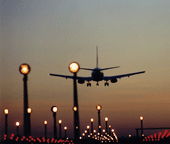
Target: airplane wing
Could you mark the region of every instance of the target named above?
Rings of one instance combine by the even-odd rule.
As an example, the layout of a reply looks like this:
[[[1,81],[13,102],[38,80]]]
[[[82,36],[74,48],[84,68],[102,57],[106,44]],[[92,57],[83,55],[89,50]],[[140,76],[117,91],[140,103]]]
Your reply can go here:
[[[73,76],[66,75],[54,74],[49,73],[50,76],[55,76],[62,77],[68,79],[66,78],[73,79]],[[81,77],[77,76],[77,79],[83,79],[84,81],[88,81],[88,82],[92,80],[92,77]]]
[[[139,72],[131,73],[119,75],[111,76],[104,76],[103,80],[104,79],[106,81],[110,80],[114,78],[118,78],[129,77],[133,75],[145,73],[145,71],[141,71]]]

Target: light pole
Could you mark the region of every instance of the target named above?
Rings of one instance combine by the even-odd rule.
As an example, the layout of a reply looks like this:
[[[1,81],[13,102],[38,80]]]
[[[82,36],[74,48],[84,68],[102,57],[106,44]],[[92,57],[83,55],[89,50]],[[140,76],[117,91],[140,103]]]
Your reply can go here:
[[[52,106],[51,109],[52,113],[53,111],[54,124],[53,128],[54,132],[54,138],[57,139],[57,132],[56,119],[56,113],[58,110],[59,109],[55,106]]]
[[[28,118],[28,135],[31,136],[31,116],[32,110],[33,109],[29,108],[27,110],[28,116],[27,114]]]
[[[73,77],[73,84],[74,96],[73,100],[74,98],[74,104],[73,108],[74,116],[74,137],[77,141],[79,139],[80,135],[80,130],[79,117],[79,113],[78,102],[77,89],[77,85],[76,81],[77,77],[77,72],[78,72],[80,67],[78,63],[74,62],[70,63],[69,67],[69,71],[74,74]]]
[[[105,117],[106,127],[106,133],[108,133],[108,117]]]
[[[98,111],[98,132],[101,136],[101,124],[100,115],[100,111],[102,108],[102,106],[101,105],[97,105],[96,108]]]
[[[93,135],[93,125],[94,119],[92,118],[90,119],[91,123],[91,135]]]
[[[109,125],[109,135],[111,135],[111,125]]]
[[[106,131],[105,130],[104,128],[103,130],[103,136],[104,136]]]
[[[45,139],[47,139],[47,124],[48,124],[47,120],[44,121],[45,129]]]
[[[16,122],[15,124],[17,129],[16,128],[17,136],[19,136],[19,128],[20,122]]]
[[[23,86],[24,90],[24,117],[23,119],[24,123],[23,121],[24,127],[23,126],[24,130],[23,129],[24,133],[24,136],[28,136],[29,135],[28,130],[28,124],[27,126],[28,122],[28,116],[27,112],[28,106],[28,99],[27,86],[27,82],[28,78],[27,76],[31,69],[29,65],[25,63],[24,63],[20,65],[19,69],[20,73],[24,75],[23,79],[23,83],[24,87]]]
[[[7,137],[8,135],[8,118],[9,110],[8,109],[4,109],[5,119],[5,133]]]
[[[144,117],[142,116],[140,116],[141,124],[141,137],[143,137],[143,121]]]
[[[61,126],[62,120],[57,121],[59,122],[59,137],[61,140],[62,135],[61,137]]]
[[[67,127],[65,125],[64,129],[65,131],[65,140],[67,137]]]
[[[90,126],[87,126],[87,131],[88,137],[90,135],[89,128],[90,130]]]

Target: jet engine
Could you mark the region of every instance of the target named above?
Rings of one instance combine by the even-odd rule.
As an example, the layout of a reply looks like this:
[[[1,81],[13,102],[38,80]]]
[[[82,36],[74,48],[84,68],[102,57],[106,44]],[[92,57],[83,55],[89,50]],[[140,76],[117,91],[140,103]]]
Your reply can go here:
[[[78,83],[81,84],[83,84],[85,81],[82,79],[78,79]]]
[[[112,83],[116,83],[117,82],[117,78],[112,78],[111,81]]]

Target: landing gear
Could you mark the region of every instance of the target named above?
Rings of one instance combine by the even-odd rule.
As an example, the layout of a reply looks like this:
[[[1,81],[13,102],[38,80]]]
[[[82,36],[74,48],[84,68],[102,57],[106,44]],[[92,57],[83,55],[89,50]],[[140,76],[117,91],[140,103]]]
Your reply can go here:
[[[109,86],[109,83],[107,82],[104,83],[105,86]]]
[[[87,84],[87,88],[89,85],[91,88],[91,83],[89,81]]]
[[[97,81],[96,86],[99,86],[99,83]]]

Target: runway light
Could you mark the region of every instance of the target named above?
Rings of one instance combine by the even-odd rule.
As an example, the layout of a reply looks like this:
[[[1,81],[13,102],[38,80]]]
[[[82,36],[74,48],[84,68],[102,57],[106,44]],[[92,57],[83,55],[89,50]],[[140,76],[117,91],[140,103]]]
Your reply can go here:
[[[80,67],[78,63],[77,62],[74,62],[70,63],[69,67],[69,71],[72,73],[77,73],[78,72]]]

